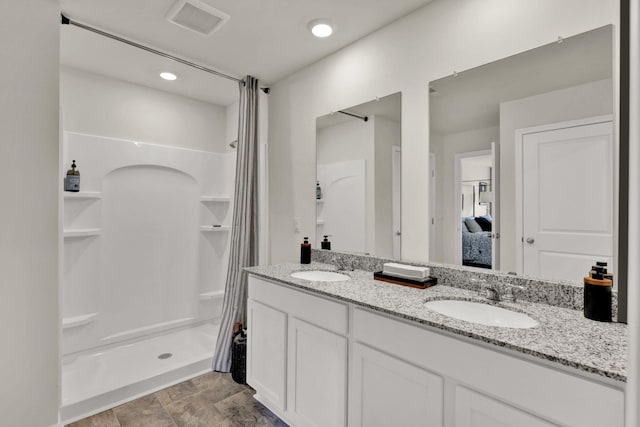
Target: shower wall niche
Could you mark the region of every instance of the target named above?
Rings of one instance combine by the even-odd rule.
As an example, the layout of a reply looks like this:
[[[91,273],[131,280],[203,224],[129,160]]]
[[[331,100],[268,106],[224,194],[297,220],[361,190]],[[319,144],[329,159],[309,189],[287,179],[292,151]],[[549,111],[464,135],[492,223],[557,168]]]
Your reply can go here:
[[[64,137],[63,156],[63,171],[76,159],[81,176],[81,191],[77,193],[63,192],[64,220],[64,259],[62,289],[63,351],[66,355],[126,341],[171,329],[208,322],[217,322],[220,316],[228,260],[235,161],[235,153],[215,153],[66,132]]]

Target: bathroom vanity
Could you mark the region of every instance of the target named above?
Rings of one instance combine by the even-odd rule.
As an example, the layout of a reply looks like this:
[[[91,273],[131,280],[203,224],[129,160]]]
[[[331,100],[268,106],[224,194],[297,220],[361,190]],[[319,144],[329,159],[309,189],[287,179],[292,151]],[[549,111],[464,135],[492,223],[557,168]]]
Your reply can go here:
[[[290,275],[301,270],[336,270],[333,265],[314,263],[310,265],[290,264],[249,268],[247,383],[257,390],[254,397],[292,426],[554,426],[623,426],[626,343],[626,324],[596,322],[585,319],[580,311],[523,301],[496,304],[505,309],[524,314],[537,321],[538,326],[527,328],[506,328],[461,321],[438,313],[424,306],[426,301],[449,300],[486,301],[475,291],[440,285],[424,290],[410,288],[373,280],[373,273],[360,270],[342,272],[349,280],[333,281],[304,280]]]

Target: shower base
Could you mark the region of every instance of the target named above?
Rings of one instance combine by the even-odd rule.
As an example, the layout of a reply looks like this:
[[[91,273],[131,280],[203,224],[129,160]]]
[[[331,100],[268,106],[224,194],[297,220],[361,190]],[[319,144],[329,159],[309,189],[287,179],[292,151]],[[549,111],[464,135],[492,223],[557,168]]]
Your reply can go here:
[[[215,323],[207,323],[186,329],[168,332],[164,334],[87,354],[82,354],[68,361],[63,361],[61,376],[62,380],[62,396],[61,419],[64,424],[70,423],[145,395],[210,371],[219,325]]]

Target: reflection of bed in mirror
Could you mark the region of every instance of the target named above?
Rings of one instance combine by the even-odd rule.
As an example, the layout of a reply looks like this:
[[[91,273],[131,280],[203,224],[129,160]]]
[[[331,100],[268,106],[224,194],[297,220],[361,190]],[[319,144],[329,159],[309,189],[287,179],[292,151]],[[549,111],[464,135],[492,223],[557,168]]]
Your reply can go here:
[[[462,232],[462,261],[463,265],[483,268],[492,268],[492,263],[491,216],[487,215],[479,217],[463,217],[461,226]]]

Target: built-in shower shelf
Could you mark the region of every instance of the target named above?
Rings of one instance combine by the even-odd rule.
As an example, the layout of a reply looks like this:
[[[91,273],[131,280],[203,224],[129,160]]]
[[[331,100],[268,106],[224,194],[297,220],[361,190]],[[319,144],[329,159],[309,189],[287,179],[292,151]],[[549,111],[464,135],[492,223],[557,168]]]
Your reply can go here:
[[[64,192],[64,198],[70,200],[74,200],[74,199],[78,200],[101,199],[101,193],[97,191],[80,191],[78,192]]]
[[[201,196],[199,200],[203,203],[228,203],[232,200],[231,199],[230,197],[207,196]]]
[[[215,227],[213,226],[208,225],[204,226],[200,226],[200,231],[203,232],[228,232],[231,228],[232,227],[226,226]]]
[[[97,317],[99,313],[91,313],[87,314],[70,317],[63,318],[62,323],[63,329],[73,328],[86,325],[94,321]]]
[[[325,221],[323,220],[317,220],[316,222],[318,226],[321,226],[325,224]]]
[[[63,231],[64,238],[77,238],[97,236],[101,234],[101,229],[97,228],[87,228],[85,229],[67,229]]]
[[[201,300],[205,300],[220,299],[224,297],[224,291],[213,291],[211,292],[200,293],[199,298]]]
[[[316,199],[316,203],[318,204],[322,204],[324,203],[324,199]]]

